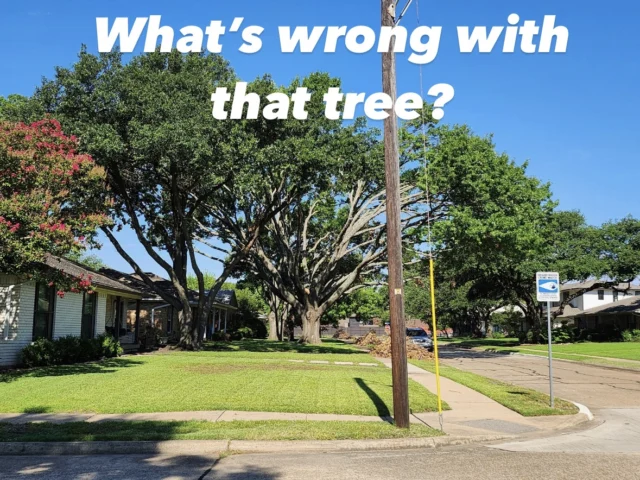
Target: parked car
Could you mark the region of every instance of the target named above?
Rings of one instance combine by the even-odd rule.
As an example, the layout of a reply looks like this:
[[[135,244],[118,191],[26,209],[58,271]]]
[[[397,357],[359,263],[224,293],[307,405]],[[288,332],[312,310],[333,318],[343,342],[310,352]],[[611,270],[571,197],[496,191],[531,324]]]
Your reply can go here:
[[[434,350],[433,342],[432,338],[421,328],[407,328],[406,333],[407,337],[415,344],[422,347],[426,348],[430,352]]]

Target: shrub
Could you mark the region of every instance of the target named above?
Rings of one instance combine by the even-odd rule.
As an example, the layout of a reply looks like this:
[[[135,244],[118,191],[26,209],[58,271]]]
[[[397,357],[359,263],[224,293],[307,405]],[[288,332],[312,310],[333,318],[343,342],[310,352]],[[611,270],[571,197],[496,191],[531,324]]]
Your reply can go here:
[[[575,342],[575,333],[573,328],[565,324],[560,327],[552,330],[552,343],[571,343]]]
[[[502,339],[506,338],[506,335],[504,333],[500,332],[495,332],[495,331],[491,333],[490,338],[495,339]]]
[[[122,347],[120,344],[120,342],[113,337],[105,334],[102,334],[95,339],[99,346],[99,358],[105,357],[106,358],[113,358],[122,355],[123,351]]]
[[[27,368],[79,363],[86,362],[103,358],[112,358],[121,355],[123,351],[119,342],[109,335],[103,334],[94,339],[82,339],[78,337],[70,336],[60,338],[53,341],[46,339],[39,339],[23,349],[21,353],[22,363]]]
[[[640,330],[636,329],[634,330],[626,330],[622,332],[622,341],[625,342],[640,342]]]
[[[600,326],[594,329],[582,329],[577,336],[577,340],[580,341],[607,342],[618,342],[623,340],[623,335],[619,328],[614,325],[603,325],[605,326]]]
[[[253,330],[251,328],[247,327],[241,327],[231,334],[230,337],[233,340],[241,340],[249,338],[255,338],[255,334]]]
[[[38,339],[30,345],[24,348],[21,353],[22,359],[22,363],[27,367],[46,366],[55,365],[55,347],[53,342],[47,339]]]
[[[161,329],[147,324],[144,326],[144,330],[140,334],[140,341],[147,346],[160,345],[163,337],[164,333]]]
[[[223,333],[225,332],[223,331],[217,331],[212,334],[212,340],[215,341],[228,341],[231,339],[231,335]]]

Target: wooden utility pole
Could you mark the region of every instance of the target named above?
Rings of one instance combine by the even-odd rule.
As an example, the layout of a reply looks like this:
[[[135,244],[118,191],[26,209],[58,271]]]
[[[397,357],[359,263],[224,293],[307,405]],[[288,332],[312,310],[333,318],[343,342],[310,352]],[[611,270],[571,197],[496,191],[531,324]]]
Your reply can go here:
[[[384,123],[384,148],[385,160],[387,240],[391,335],[394,418],[395,424],[400,428],[409,428],[408,378],[406,348],[406,334],[404,314],[404,299],[401,217],[398,131],[397,117],[393,108],[389,112],[389,116]],[[383,91],[392,98],[394,106],[397,97],[396,78],[396,66],[394,48],[395,40],[392,36],[389,52],[382,54]],[[395,26],[395,0],[382,0],[382,26]]]

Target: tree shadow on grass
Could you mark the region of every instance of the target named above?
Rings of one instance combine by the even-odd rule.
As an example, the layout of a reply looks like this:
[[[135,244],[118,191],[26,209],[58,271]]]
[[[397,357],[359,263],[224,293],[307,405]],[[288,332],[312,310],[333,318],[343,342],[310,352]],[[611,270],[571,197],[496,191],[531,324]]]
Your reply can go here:
[[[209,342],[204,345],[203,351],[240,352],[280,353],[325,354],[338,354],[342,355],[349,354],[362,354],[363,352],[342,346],[337,344],[306,345],[295,342],[280,342],[261,340],[243,340],[245,341],[222,342]]]
[[[144,362],[122,358],[114,358],[98,362],[69,365],[63,365],[48,367],[43,367],[28,369],[19,369],[0,372],[0,383],[9,383],[24,378],[33,378],[63,376],[73,375],[114,373],[120,369],[132,367],[142,364]]]
[[[23,409],[22,413],[27,414],[43,414],[48,413],[52,410],[51,409],[50,407],[41,406],[38,406],[34,407],[28,407]]]
[[[355,380],[358,385],[369,397],[372,401],[377,410],[379,416],[384,420],[389,423],[393,424],[393,419],[389,410],[386,404],[382,398],[373,390],[369,387],[363,379],[359,378],[355,378]]]

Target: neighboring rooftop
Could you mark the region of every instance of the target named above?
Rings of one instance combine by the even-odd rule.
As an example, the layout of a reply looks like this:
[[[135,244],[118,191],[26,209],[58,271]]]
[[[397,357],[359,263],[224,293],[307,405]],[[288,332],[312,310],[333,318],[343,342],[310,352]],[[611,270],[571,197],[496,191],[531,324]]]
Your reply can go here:
[[[137,274],[129,274],[108,268],[104,268],[100,270],[106,276],[142,292],[144,301],[164,301],[162,297],[152,288],[143,281],[141,276]],[[145,273],[158,289],[173,297],[176,297],[175,290],[171,281],[155,274],[151,272]],[[215,304],[233,307],[237,307],[234,290],[220,290],[216,296],[215,300]],[[198,292],[189,289],[188,295],[191,303],[197,303],[198,299]]]
[[[564,309],[562,314],[557,317],[560,318],[570,318],[574,317],[583,313],[583,311],[570,305],[565,305]],[[551,309],[551,311],[555,313],[555,312],[559,310],[559,306]]]
[[[134,286],[126,284],[87,267],[69,259],[58,257],[51,255],[46,255],[44,263],[50,267],[75,277],[91,277],[91,283],[95,286],[120,292],[140,295],[142,292]]]
[[[580,312],[581,315],[600,314],[639,313],[640,315],[640,296],[631,296],[623,299],[619,301],[596,307]]]
[[[593,287],[597,283],[602,282],[602,280],[589,280],[585,282],[575,282],[563,284],[560,290],[565,291],[583,289],[588,289]],[[615,288],[618,290],[640,290],[640,284],[630,283],[621,283],[608,288]]]

